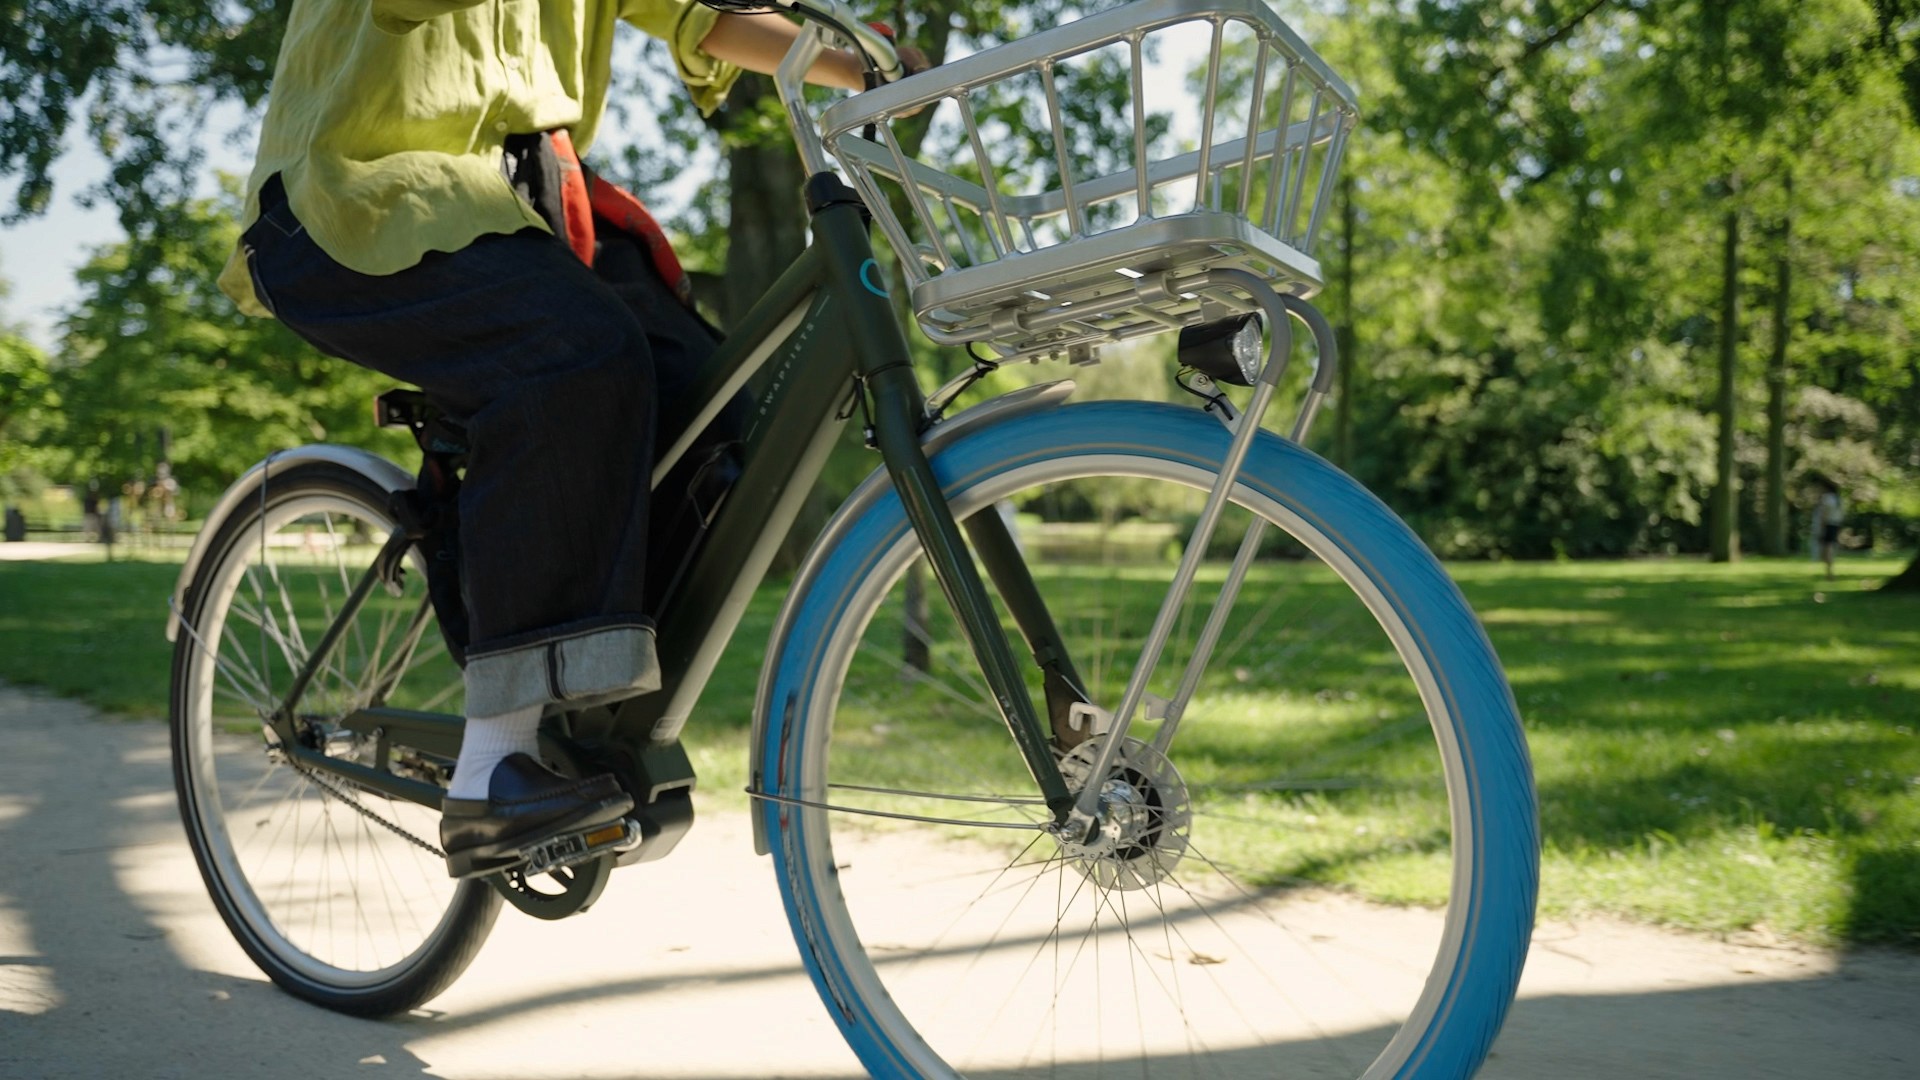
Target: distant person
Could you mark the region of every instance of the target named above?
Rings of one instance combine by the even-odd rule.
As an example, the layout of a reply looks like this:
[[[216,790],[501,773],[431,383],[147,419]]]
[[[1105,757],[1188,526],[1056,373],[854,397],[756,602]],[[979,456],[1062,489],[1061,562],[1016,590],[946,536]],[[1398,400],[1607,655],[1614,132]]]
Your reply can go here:
[[[125,523],[123,508],[122,496],[116,495],[108,499],[98,516],[98,541],[109,549],[109,557],[111,557],[111,549]]]
[[[1817,484],[1821,491],[1814,509],[1813,529],[1817,546],[1818,556],[1825,565],[1827,578],[1834,578],[1834,553],[1845,513],[1838,486],[1829,478],[1823,476],[1818,479]]]
[[[163,525],[171,525],[177,520],[178,514],[177,504],[178,482],[172,477],[170,463],[163,461],[156,464],[156,479],[149,492],[156,505],[157,514]]]
[[[139,526],[144,526],[148,523],[145,507],[149,489],[143,478],[135,477],[122,486],[120,496],[111,501],[110,505],[114,518],[114,526],[117,532],[129,532],[135,529],[137,517]]]

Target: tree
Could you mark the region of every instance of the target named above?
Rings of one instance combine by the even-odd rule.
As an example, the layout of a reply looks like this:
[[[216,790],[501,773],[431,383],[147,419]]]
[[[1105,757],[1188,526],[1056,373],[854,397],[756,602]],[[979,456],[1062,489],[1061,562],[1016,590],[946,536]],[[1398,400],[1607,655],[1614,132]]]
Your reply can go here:
[[[375,373],[323,356],[276,321],[243,317],[214,284],[238,236],[234,195],[225,200],[196,200],[168,209],[162,227],[145,244],[146,263],[135,262],[131,241],[103,249],[78,274],[83,299],[66,320],[51,376],[62,402],[59,428],[50,436],[71,456],[66,468],[75,479],[94,476],[120,481],[151,474],[165,440],[175,477],[190,491],[213,493],[270,451],[314,441],[340,441],[404,452],[405,436],[374,431],[370,399],[390,382]]]
[[[1777,226],[1774,237],[1776,248],[1773,258],[1776,274],[1771,312],[1771,341],[1766,378],[1767,393],[1767,439],[1766,502],[1762,549],[1767,555],[1780,556],[1787,552],[1787,518],[1785,420],[1788,374],[1787,364],[1791,286],[1791,212]],[[1791,202],[1791,176],[1789,172],[1785,186],[1785,195]]]
[[[1729,261],[1722,273],[1723,324],[1730,325],[1739,294],[1758,291],[1772,302],[1766,375],[1765,466],[1753,487],[1764,495],[1757,504],[1731,498],[1738,484],[1733,459],[1741,436],[1725,414],[1749,397],[1726,386],[1740,371],[1722,346],[1718,408],[1723,410],[1715,525],[1710,539],[1717,558],[1737,550],[1742,505],[1754,511],[1763,550],[1785,551],[1788,511],[1795,470],[1785,432],[1796,388],[1812,382],[1820,361],[1819,310],[1847,290],[1848,267],[1891,251],[1912,250],[1908,230],[1885,226],[1912,216],[1914,199],[1889,181],[1901,174],[1900,158],[1910,157],[1915,117],[1913,36],[1888,32],[1893,9],[1912,6],[1831,0],[1818,3],[1742,0],[1736,3],[1671,4],[1644,15],[1655,51],[1647,80],[1659,104],[1658,129],[1677,135],[1725,196],[1727,229],[1739,227],[1735,214],[1767,225],[1769,270],[1743,278]]]
[[[1738,208],[1725,211],[1721,287],[1722,301],[1717,350],[1719,365],[1714,411],[1718,422],[1716,445],[1716,467],[1709,519],[1709,558],[1716,562],[1734,561],[1739,557],[1738,531],[1735,525],[1736,504],[1734,458],[1737,366],[1736,361],[1740,334],[1738,317],[1740,264],[1738,252],[1741,218]]]
[[[1920,591],[1920,554],[1916,556],[1905,569],[1882,585],[1882,590],[1898,592]]]
[[[1357,307],[1371,397],[1390,397],[1385,412],[1356,423],[1373,446],[1355,448],[1356,469],[1445,553],[1604,554],[1694,544],[1702,433],[1689,404],[1674,342],[1648,334],[1663,293],[1648,277],[1662,255],[1659,230],[1635,219],[1645,148],[1633,135],[1642,101],[1629,91],[1636,68],[1628,16],[1603,4],[1542,5],[1492,3],[1369,7],[1357,53],[1376,47],[1375,76],[1358,67],[1368,130],[1354,148],[1359,258],[1372,247],[1405,253],[1359,274]],[[1398,158],[1390,170],[1373,154],[1396,145]]]
[[[1748,419],[1757,405],[1739,310],[1760,298],[1788,303],[1786,325],[1768,336],[1785,350],[1784,404],[1836,360],[1827,327],[1852,348],[1906,357],[1900,290],[1882,291],[1915,272],[1903,224],[1915,216],[1896,145],[1912,138],[1911,93],[1915,48],[1910,19],[1846,0],[1796,5],[1769,0],[1658,5],[1462,0],[1449,4],[1351,5],[1343,22],[1364,27],[1364,40],[1336,60],[1362,88],[1367,129],[1353,147],[1357,216],[1353,253],[1364,258],[1371,244],[1408,244],[1417,255],[1404,267],[1362,265],[1353,288],[1367,355],[1368,395],[1391,395],[1391,407],[1355,424],[1370,434],[1352,466],[1444,551],[1527,554],[1732,547],[1742,525],[1763,519],[1762,507],[1731,495],[1793,489],[1798,441],[1786,439],[1781,482],[1765,483]],[[1458,187],[1421,215],[1431,230],[1374,229],[1365,208],[1415,205],[1395,182],[1373,195],[1362,186],[1382,169],[1366,155],[1396,141],[1411,155],[1406,175],[1450,174]],[[1869,266],[1883,303],[1841,305],[1854,266]],[[1737,254],[1757,224],[1773,243],[1744,270]],[[1717,530],[1702,528],[1700,497],[1717,489],[1725,496]],[[1396,278],[1401,297],[1366,303],[1369,277]],[[1898,440],[1897,405],[1886,403],[1879,439]],[[1784,194],[1797,162],[1819,175]],[[1777,256],[1790,236],[1792,262],[1784,279]],[[1407,292],[1434,293],[1431,306],[1408,305]],[[1878,223],[1879,235],[1855,237],[1854,224]]]
[[[9,499],[25,494],[26,481],[44,462],[44,452],[36,452],[34,445],[50,424],[59,399],[52,392],[48,359],[43,352],[26,339],[18,328],[0,321],[0,496]],[[0,279],[0,300],[5,300],[10,286]]]
[[[9,222],[44,211],[53,195],[53,168],[71,128],[82,124],[110,164],[109,175],[92,195],[118,207],[130,237],[144,237],[159,210],[196,192],[203,158],[198,142],[209,108],[225,100],[255,106],[265,94],[291,0],[0,0],[0,143],[0,175],[18,178],[13,205],[0,218]]]

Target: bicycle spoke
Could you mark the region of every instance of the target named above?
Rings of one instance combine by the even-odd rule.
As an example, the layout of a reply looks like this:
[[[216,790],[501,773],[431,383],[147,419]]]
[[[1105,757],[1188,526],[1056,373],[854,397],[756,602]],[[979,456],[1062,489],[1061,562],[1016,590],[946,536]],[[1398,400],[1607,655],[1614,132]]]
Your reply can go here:
[[[325,526],[343,597],[350,596],[353,590],[345,560],[341,553],[348,548],[334,529],[334,518],[332,514],[325,514],[322,519]],[[359,621],[355,619],[352,628],[356,643],[360,648],[363,670],[372,670],[376,667],[373,657],[368,655]],[[328,604],[325,618],[327,622],[332,622],[335,615]],[[324,588],[324,579],[316,578],[316,585]]]
[[[359,558],[371,564],[377,549],[353,538],[386,533],[384,493],[368,493],[375,509],[329,488],[242,507],[256,515],[240,542],[204,568],[191,591],[197,610],[181,614],[189,661],[181,700],[187,782],[195,789],[188,825],[213,886],[262,951],[255,956],[276,981],[304,997],[320,991],[407,1003],[437,986],[433,970],[452,948],[470,956],[473,935],[484,933],[498,904],[487,890],[452,881],[432,843],[434,812],[271,756],[270,737],[225,734],[236,706],[255,722],[291,705],[297,737],[311,746],[366,762],[372,742],[343,732],[340,721],[378,695],[412,682],[429,709],[456,698],[459,676],[434,631],[423,579],[409,574],[398,597],[375,592],[348,614]],[[291,681],[310,659],[310,645],[330,637],[332,644],[297,703],[280,700],[274,687]]]
[[[262,676],[254,668],[244,652],[237,649],[228,654],[221,653],[218,648],[209,646],[206,639],[190,621],[183,617],[179,621],[180,630],[187,635],[189,643],[213,665],[215,673],[227,683],[227,693],[257,709],[262,716],[271,711],[271,695]]]
[[[937,818],[939,829],[828,811],[801,816],[803,837],[831,835],[839,866],[830,891],[790,893],[817,928],[809,939],[885,989],[868,1003],[880,1030],[912,1030],[958,1072],[1191,1075],[1360,1074],[1420,1004],[1419,964],[1428,954],[1374,957],[1319,924],[1341,908],[1306,891],[1300,907],[1267,884],[1297,886],[1451,847],[1446,788],[1428,705],[1393,632],[1395,612],[1349,586],[1355,569],[1295,557],[1255,559],[1239,578],[1232,605],[1219,607],[1229,560],[1204,558],[1181,605],[1164,604],[1175,574],[1150,525],[1084,526],[1071,519],[1048,533],[1065,551],[1029,550],[1032,585],[1097,708],[1113,708],[1124,688],[1143,679],[1137,733],[1087,732],[1054,749],[1070,790],[1097,791],[1095,831],[1012,845],[986,827],[1018,820],[1052,823],[1026,787],[1028,770],[971,670],[919,673],[903,662],[902,637],[940,658],[972,656],[945,615],[903,623],[897,574],[918,555],[908,541],[868,564],[868,582],[837,582],[824,622],[833,636],[813,654],[825,658],[796,774],[830,802]],[[1119,497],[1164,514],[1189,513],[1181,499],[1069,478],[1022,502],[1018,486],[982,487],[972,508],[1010,497],[1023,515],[1087,514]],[[1133,670],[1151,624],[1163,619],[1166,632],[1160,667],[1150,675]],[[789,858],[789,879],[827,881],[823,857]],[[1237,493],[1225,536],[1266,512]],[[920,856],[921,873],[882,868]],[[1381,967],[1382,983],[1354,965]],[[1038,663],[1026,683],[1039,693]]]
[[[236,604],[231,612],[243,621],[257,626],[279,646],[288,666],[290,673],[298,671],[308,658],[304,651],[295,652],[300,647],[279,630],[278,625],[271,616]],[[337,652],[322,661],[316,671],[316,683],[319,676],[329,676],[344,684],[351,685],[352,681],[341,665],[344,661]],[[273,708],[278,708],[280,703],[276,701]],[[311,692],[319,692],[310,687]]]
[[[290,661],[293,654],[305,660],[309,653],[304,641],[304,634],[294,610],[293,602],[279,572],[279,564],[269,559],[263,563],[276,592],[287,621],[284,633],[283,648],[290,649]]]

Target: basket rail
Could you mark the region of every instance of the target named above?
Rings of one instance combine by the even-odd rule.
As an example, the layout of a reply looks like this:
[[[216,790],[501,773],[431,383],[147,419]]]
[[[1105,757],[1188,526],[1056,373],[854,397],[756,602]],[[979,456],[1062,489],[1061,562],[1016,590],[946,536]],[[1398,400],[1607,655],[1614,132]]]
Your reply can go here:
[[[1214,146],[1212,162],[1204,162],[1200,149],[1131,168],[1075,186],[1081,207],[1093,207],[1135,197],[1138,205],[1148,205],[1151,192],[1205,174],[1210,188],[1219,186],[1225,173],[1237,167],[1246,175],[1258,163],[1270,161],[1281,148],[1292,154],[1305,143],[1322,144],[1341,137],[1346,130],[1338,114],[1330,113],[1318,117],[1311,128],[1305,120],[1293,123],[1283,139],[1277,129],[1264,131],[1252,140],[1242,137]],[[1026,245],[1016,244],[1010,236],[994,249],[996,257],[1039,247],[1033,240],[1035,224],[1068,214],[1065,190],[1029,195],[1005,195],[864,140],[847,140],[838,147],[838,156],[846,163],[857,162],[878,175],[902,185],[910,180],[923,196],[985,218],[1014,223],[1013,236],[1026,238]],[[1315,215],[1298,248],[1310,249],[1323,211],[1317,206]],[[1243,189],[1239,212],[1244,216],[1253,188]],[[1291,239],[1270,222],[1265,230],[1285,241]]]
[[[976,89],[1020,71],[1172,25],[1217,16],[1258,25],[1273,37],[1276,48],[1307,65],[1350,109],[1357,98],[1346,82],[1261,0],[1139,0],[946,63],[940,67],[837,102],[822,114],[819,127],[830,136],[852,130],[873,120],[912,112],[959,92]]]
[[[1140,0],[978,53],[832,105],[820,118],[823,141],[846,168],[902,262],[918,317],[933,340],[951,344],[985,342],[1003,355],[1052,353],[1190,325],[1216,312],[1199,294],[1155,284],[1216,269],[1246,270],[1290,295],[1309,295],[1321,286],[1319,266],[1310,255],[1327,212],[1337,167],[1357,118],[1353,91],[1262,0]],[[1057,70],[1072,61],[1104,60],[1122,45],[1130,71],[1131,162],[1111,171],[1077,168]],[[1154,159],[1150,124],[1170,115],[1149,113],[1145,44],[1154,32],[1184,25],[1209,32],[1195,140],[1182,152]],[[1041,103],[1054,171],[1032,195],[1010,190],[975,105],[997,84],[1018,87]],[[957,173],[908,157],[888,122],[950,100],[956,102],[962,161]]]

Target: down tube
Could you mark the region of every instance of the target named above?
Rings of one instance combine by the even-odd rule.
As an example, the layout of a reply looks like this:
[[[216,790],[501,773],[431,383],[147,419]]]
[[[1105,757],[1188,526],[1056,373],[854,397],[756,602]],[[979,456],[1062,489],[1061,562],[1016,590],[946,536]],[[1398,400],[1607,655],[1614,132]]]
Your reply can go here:
[[[706,540],[659,620],[658,646],[663,674],[662,690],[622,703],[615,716],[619,729],[666,743],[678,738],[778,548],[806,500],[844,423],[838,417],[852,390],[853,358],[844,345],[841,298],[822,286],[820,259],[810,247],[748,315],[736,337],[747,351],[723,350],[709,379],[715,389],[752,356],[750,348],[792,321],[792,333],[774,346],[761,374],[761,389],[747,424],[742,472],[718,512]],[[796,309],[805,312],[796,321],[789,318]]]

